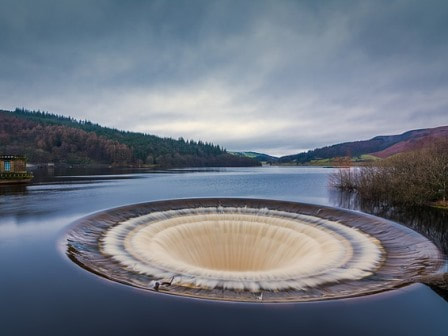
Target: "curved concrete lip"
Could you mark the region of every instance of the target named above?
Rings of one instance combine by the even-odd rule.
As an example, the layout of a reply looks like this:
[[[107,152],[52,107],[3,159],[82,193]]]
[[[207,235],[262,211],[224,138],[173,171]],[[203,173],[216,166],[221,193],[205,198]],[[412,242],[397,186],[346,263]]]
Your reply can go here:
[[[299,302],[361,296],[401,287],[416,282],[421,278],[438,272],[444,263],[441,253],[433,243],[418,233],[402,225],[377,217],[357,212],[323,206],[284,201],[261,199],[227,198],[191,198],[159,201],[135,204],[102,211],[80,219],[75,222],[66,236],[66,253],[71,260],[85,269],[107,279],[146,290],[175,295],[205,299],[248,302]],[[131,219],[156,213],[190,209],[203,209],[244,208],[265,210],[310,216],[323,220],[334,222],[363,233],[379,241],[383,250],[381,260],[372,273],[359,279],[346,279],[322,282],[317,285],[304,288],[286,288],[269,290],[262,288],[253,291],[245,289],[225,288],[219,285],[213,288],[199,286],[194,284],[186,285],[176,280],[169,285],[159,285],[172,279],[166,277],[152,276],[120,262],[104,252],[104,237],[110,230]],[[182,277],[182,274],[172,273],[176,277]]]

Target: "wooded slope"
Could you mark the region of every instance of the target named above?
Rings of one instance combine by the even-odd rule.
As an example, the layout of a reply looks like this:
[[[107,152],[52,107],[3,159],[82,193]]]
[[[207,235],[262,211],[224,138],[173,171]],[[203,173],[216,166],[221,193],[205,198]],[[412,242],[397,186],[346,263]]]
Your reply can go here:
[[[152,165],[166,167],[236,166],[254,166],[260,164],[254,160],[231,155],[224,149],[217,145],[200,141],[186,141],[181,138],[177,140],[169,138],[163,138],[147,134],[132,132],[122,131],[105,127],[86,121],[79,121],[72,118],[37,111],[28,111],[20,108],[13,111],[0,110],[0,154],[25,154],[31,163],[44,163],[48,162],[74,164],[85,164],[140,165]]]

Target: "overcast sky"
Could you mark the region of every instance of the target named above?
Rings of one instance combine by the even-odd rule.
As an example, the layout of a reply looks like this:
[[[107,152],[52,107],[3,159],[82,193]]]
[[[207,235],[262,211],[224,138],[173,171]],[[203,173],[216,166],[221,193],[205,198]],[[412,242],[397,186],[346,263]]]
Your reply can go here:
[[[231,150],[252,150],[281,155],[345,141],[366,139],[381,134],[393,134],[412,129],[448,125],[448,1],[377,0],[369,1],[243,1],[164,1],[0,0],[0,109],[23,107],[90,120],[107,126],[177,138],[211,141]]]

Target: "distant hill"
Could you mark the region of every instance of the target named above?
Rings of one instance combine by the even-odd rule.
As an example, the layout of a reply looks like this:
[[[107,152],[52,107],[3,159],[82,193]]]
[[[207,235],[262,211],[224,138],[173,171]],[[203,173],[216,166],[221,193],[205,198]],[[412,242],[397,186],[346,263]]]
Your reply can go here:
[[[382,136],[377,136],[369,140],[366,140],[342,143],[315,149],[307,152],[280,157],[278,163],[292,163],[303,164],[315,161],[331,159],[339,157],[367,157],[368,159],[381,158],[385,158],[403,152],[415,150],[422,148],[432,142],[436,139],[442,137],[448,137],[448,126],[440,126],[442,127],[413,130],[398,135]]]
[[[229,150],[229,153],[237,156],[249,158],[256,160],[259,162],[263,162],[274,163],[278,161],[278,157],[271,156],[267,154],[250,151],[244,152],[230,152]]]
[[[375,156],[381,158],[386,158],[393,155],[404,152],[412,151],[421,149],[429,145],[435,141],[440,138],[448,138],[448,126],[443,126],[441,127],[411,131],[414,132],[411,137],[405,140],[399,142],[381,151],[375,152],[371,154]]]
[[[21,108],[14,111],[0,110],[0,154],[25,154],[31,163],[44,163],[48,162],[72,164],[106,164],[127,166],[132,165],[142,165],[166,167],[236,166],[253,166],[260,165],[258,161],[249,158],[232,155],[218,145],[191,140],[164,138],[147,134],[119,130],[105,127],[86,121],[81,121],[68,117],[37,111],[29,111]]]

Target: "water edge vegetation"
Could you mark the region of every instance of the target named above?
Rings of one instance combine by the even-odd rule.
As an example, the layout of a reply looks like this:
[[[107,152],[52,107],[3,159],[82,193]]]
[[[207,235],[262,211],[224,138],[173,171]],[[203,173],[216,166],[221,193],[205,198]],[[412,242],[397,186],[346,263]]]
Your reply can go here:
[[[386,203],[384,204],[411,206],[432,205],[444,207],[448,206],[447,198],[448,176],[448,139],[437,139],[430,145],[419,150],[397,154],[383,160],[379,160],[360,167],[348,167],[340,168],[330,176],[330,185],[341,190],[357,192],[361,198]]]

